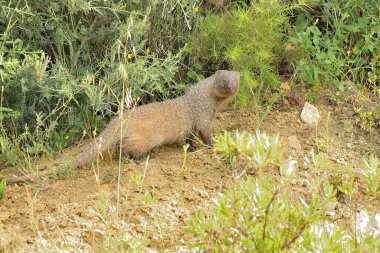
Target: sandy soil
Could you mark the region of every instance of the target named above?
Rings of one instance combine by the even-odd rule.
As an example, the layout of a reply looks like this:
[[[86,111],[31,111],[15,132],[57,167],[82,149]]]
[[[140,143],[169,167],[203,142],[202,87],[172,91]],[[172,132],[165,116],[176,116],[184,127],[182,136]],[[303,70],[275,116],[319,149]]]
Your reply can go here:
[[[121,172],[120,203],[118,208],[117,201],[117,185],[118,163],[101,162],[99,171],[90,167],[79,170],[75,176],[57,180],[45,179],[35,185],[14,185],[8,188],[5,196],[0,202],[0,251],[44,251],[89,252],[98,251],[113,244],[112,238],[120,238],[147,251],[161,251],[181,252],[183,243],[188,239],[183,231],[186,218],[200,208],[208,207],[220,192],[236,184],[231,169],[223,162],[219,160],[213,150],[202,148],[188,154],[186,163],[183,168],[184,151],[181,146],[174,145],[156,149],[150,155],[148,163],[144,160],[123,164]],[[254,133],[258,119],[262,122],[260,130],[269,134],[279,133],[286,147],[286,156],[298,160],[299,174],[312,173],[304,165],[305,157],[310,157],[310,150],[318,151],[315,127],[311,127],[299,120],[303,104],[286,101],[275,105],[271,112],[261,119],[250,109],[232,109],[221,114],[214,124],[214,132],[239,129]],[[344,173],[345,168],[352,166],[357,169],[361,159],[371,153],[380,156],[380,136],[378,130],[370,133],[358,129],[353,123],[351,109],[343,106],[336,107],[320,101],[317,105],[323,117],[318,127],[318,138],[329,141],[327,153],[330,171],[335,170],[339,173]],[[335,215],[332,219],[349,228],[352,222],[352,213],[347,205],[342,200],[334,209]],[[359,208],[373,215],[380,210],[380,198],[368,199],[364,195]],[[45,158],[35,164],[36,168],[43,170],[58,163],[62,156]],[[289,146],[287,138],[294,134],[302,145],[300,150]],[[81,147],[74,147],[64,152],[70,154],[77,153]],[[277,171],[269,171],[267,176],[276,176]],[[293,186],[302,192],[302,186],[297,184]]]

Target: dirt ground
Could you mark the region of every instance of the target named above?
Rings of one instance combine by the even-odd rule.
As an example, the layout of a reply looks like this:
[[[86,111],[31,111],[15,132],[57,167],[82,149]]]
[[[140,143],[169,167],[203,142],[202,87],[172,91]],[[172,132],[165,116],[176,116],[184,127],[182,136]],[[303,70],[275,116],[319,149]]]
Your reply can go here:
[[[15,185],[8,187],[5,197],[0,201],[0,251],[19,252],[42,251],[88,252],[99,251],[115,243],[112,239],[122,237],[131,244],[135,243],[144,252],[186,252],[182,246],[187,239],[187,235],[183,232],[186,218],[200,208],[206,208],[212,205],[212,199],[225,189],[233,186],[236,182],[230,167],[218,159],[216,154],[213,150],[202,148],[188,155],[184,166],[184,152],[181,146],[173,145],[156,149],[150,154],[148,162],[144,160],[123,164],[121,172],[120,203],[118,208],[117,199],[117,183],[118,163],[102,162],[99,169],[83,168],[74,176],[56,180],[46,179],[35,185]],[[236,130],[254,133],[259,119],[262,123],[259,130],[269,134],[279,133],[283,140],[286,150],[285,156],[297,160],[298,174],[311,173],[304,165],[305,157],[310,158],[311,149],[318,153],[317,137],[328,142],[326,153],[331,168],[343,173],[343,169],[350,166],[357,170],[362,158],[372,154],[380,156],[380,138],[379,131],[368,133],[354,126],[352,109],[344,106],[334,106],[322,101],[316,104],[321,113],[322,117],[317,129],[302,122],[300,116],[303,104],[291,105],[285,101],[275,105],[265,118],[261,118],[249,109],[231,109],[220,114],[214,125],[214,132],[225,130]],[[345,203],[339,201],[334,209],[334,220],[348,227],[352,226],[352,214]],[[380,198],[370,199],[363,197],[358,211],[366,211],[371,218],[380,210]],[[45,158],[33,165],[42,171],[58,163],[62,156]],[[287,138],[295,134],[301,145],[300,149],[290,147]],[[64,151],[69,154],[78,152],[78,146]],[[302,190],[302,186],[295,183],[294,187]],[[271,171],[268,176],[279,173]]]

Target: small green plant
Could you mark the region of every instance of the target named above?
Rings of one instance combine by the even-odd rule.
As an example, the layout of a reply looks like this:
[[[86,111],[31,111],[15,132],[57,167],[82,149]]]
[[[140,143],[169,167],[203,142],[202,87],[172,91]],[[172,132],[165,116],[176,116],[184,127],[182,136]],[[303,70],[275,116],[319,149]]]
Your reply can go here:
[[[315,224],[311,225],[308,231],[302,236],[302,240],[299,245],[298,252],[355,252],[352,238],[348,233],[338,226],[332,223],[322,221]]]
[[[0,200],[4,197],[6,189],[6,180],[4,179],[0,181]]]
[[[338,190],[343,193],[343,194],[349,198],[352,196],[354,187],[354,182],[355,178],[353,177],[347,177],[347,175],[341,184],[337,186]]]
[[[366,189],[366,193],[367,193],[372,196],[376,195],[380,190],[380,162],[378,158],[372,155],[369,158],[369,163],[365,158],[362,165],[360,171],[362,175],[366,181],[367,186]]]
[[[145,203],[146,204],[152,204],[157,203],[157,198],[154,193],[155,192],[150,193],[152,192],[146,192],[142,194],[140,198],[141,202]]]
[[[237,131],[233,133],[227,131],[222,134],[219,134],[214,140],[214,146],[216,151],[219,152],[222,159],[227,159],[235,167],[241,166],[245,169],[252,168],[261,170],[271,164],[278,166],[282,152],[281,145],[281,141],[279,135],[268,136],[264,133],[256,132],[256,135],[252,135],[245,132],[241,133]]]
[[[318,97],[318,96],[315,92],[311,92],[307,94],[307,101],[309,101],[311,103],[315,103],[317,101]]]
[[[316,141],[317,149],[322,152],[325,153],[329,152],[328,151],[328,144],[327,140],[320,138],[319,137]]]
[[[305,158],[306,163],[307,167],[308,167],[316,171],[316,172],[320,172],[325,170],[330,169],[329,159],[327,155],[325,153],[321,153],[315,154],[314,150],[313,152],[312,150],[310,153],[310,159],[306,157]]]
[[[77,171],[72,166],[71,161],[67,161],[65,157],[63,163],[57,168],[52,168],[51,173],[50,171],[49,176],[55,179],[62,179],[74,177],[76,174],[77,176]]]

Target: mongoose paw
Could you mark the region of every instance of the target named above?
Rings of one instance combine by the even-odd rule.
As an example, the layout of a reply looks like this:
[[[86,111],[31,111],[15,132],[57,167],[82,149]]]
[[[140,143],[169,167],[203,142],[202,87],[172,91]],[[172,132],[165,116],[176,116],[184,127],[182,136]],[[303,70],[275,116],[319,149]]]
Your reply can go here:
[[[189,151],[191,152],[195,152],[197,149],[195,146],[191,145],[189,147]]]

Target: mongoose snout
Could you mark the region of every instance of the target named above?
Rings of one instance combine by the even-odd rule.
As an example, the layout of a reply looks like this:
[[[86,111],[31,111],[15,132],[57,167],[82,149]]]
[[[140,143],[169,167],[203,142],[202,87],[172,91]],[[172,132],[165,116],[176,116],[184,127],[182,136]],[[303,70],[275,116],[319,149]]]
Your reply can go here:
[[[228,81],[222,81],[221,85],[220,86],[221,89],[227,92],[234,92],[234,90],[238,89],[238,82],[236,81],[226,82]]]

